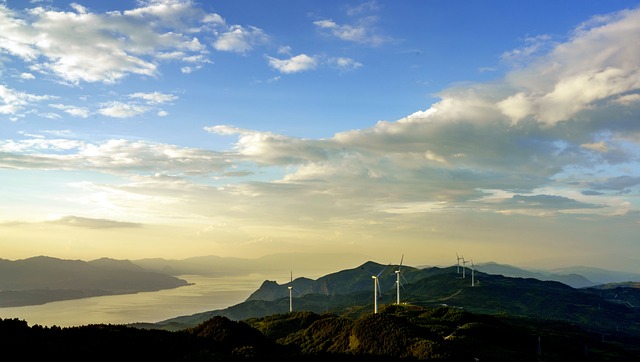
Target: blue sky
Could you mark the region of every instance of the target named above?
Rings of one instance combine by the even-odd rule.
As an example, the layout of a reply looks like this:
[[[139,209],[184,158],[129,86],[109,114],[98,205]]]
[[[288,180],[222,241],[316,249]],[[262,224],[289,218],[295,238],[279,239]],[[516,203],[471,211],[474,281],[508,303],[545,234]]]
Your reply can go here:
[[[583,264],[629,269],[638,263],[639,186],[640,44],[640,4],[636,1],[321,1],[187,1],[171,0],[101,2],[17,1],[0,1],[0,227],[3,258],[14,259],[38,255],[85,259],[158,257],[177,258],[201,255],[257,257],[278,252],[358,252],[382,263],[393,254],[413,256],[409,264],[453,265],[456,252],[474,260],[552,266]]]

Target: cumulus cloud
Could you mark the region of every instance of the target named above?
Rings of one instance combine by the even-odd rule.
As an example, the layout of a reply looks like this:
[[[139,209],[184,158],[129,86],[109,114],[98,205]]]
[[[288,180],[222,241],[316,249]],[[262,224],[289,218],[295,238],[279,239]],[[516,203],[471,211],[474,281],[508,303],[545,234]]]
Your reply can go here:
[[[145,93],[139,92],[137,93],[130,94],[130,97],[136,99],[141,99],[145,101],[149,104],[160,104],[169,103],[179,98],[172,94],[164,94],[159,92]]]
[[[114,101],[103,104],[103,107],[96,112],[105,116],[117,118],[127,118],[136,116],[141,115],[145,113],[151,109],[145,106],[133,104],[128,104]]]
[[[344,57],[333,57],[328,60],[329,65],[333,67],[343,71],[347,71],[354,70],[363,66],[363,64],[350,58]]]
[[[103,103],[97,111],[97,113],[110,117],[119,118],[128,118],[142,115],[152,110],[157,109],[156,107],[163,104],[169,104],[179,98],[175,95],[157,92],[146,93],[142,92],[138,92],[127,95],[129,102],[114,101]],[[161,116],[166,116],[167,112],[158,108],[156,115]]]
[[[339,24],[334,21],[329,19],[319,20],[313,22],[316,28],[342,40],[378,46],[388,41],[387,38],[376,33],[373,25],[377,18],[369,17],[365,18],[361,19],[357,25],[343,24]]]
[[[315,69],[318,65],[318,60],[314,57],[304,54],[300,54],[287,59],[280,59],[268,56],[266,56],[269,65],[273,68],[282,73],[296,73]]]
[[[16,169],[73,170],[92,170],[105,173],[118,174],[156,173],[165,174],[200,175],[224,172],[230,161],[225,155],[205,150],[186,148],[173,145],[117,139],[110,140],[99,143],[90,143],[71,139],[59,138],[53,139],[42,137],[35,137],[22,140],[10,140],[0,141],[0,167]]]
[[[163,59],[162,54],[181,52],[188,56],[201,56],[206,59],[206,48],[191,33],[191,23],[201,23],[207,15],[190,2],[174,1],[151,1],[140,3],[141,7],[123,12],[113,11],[105,13],[96,13],[81,5],[71,4],[72,11],[55,10],[51,8],[37,7],[19,13],[11,10],[4,4],[0,5],[0,52],[16,57],[28,63],[33,71],[54,75],[64,82],[75,84],[82,82],[114,83],[130,74],[154,77],[158,74],[158,61]]]
[[[56,109],[62,110],[70,115],[74,116],[75,117],[86,118],[90,115],[90,111],[87,108],[83,107],[78,107],[69,105],[59,104],[50,104],[49,106]]]
[[[265,34],[263,30],[255,27],[250,27],[246,28],[239,25],[234,25],[219,36],[213,45],[216,50],[223,51],[241,53],[245,53],[253,49],[255,45],[267,43],[269,41],[269,37]]]
[[[13,115],[18,114],[25,109],[29,105],[47,100],[50,100],[56,98],[54,96],[46,95],[35,95],[9,88],[1,84],[0,85],[0,114]]]
[[[236,144],[235,149],[239,154],[248,159],[258,163],[272,165],[276,164],[281,165],[303,163],[327,159],[328,154],[331,150],[332,144],[321,140],[311,140],[294,138],[267,132],[260,132],[242,129],[230,126],[218,125],[220,126],[204,127],[207,132],[226,136],[237,135],[239,138]]]
[[[530,118],[547,125],[553,125],[559,122],[570,120],[581,112],[587,111],[596,106],[600,107],[609,100],[634,99],[640,88],[640,67],[634,59],[640,51],[640,45],[627,40],[638,37],[639,33],[640,11],[635,9],[622,11],[606,16],[597,17],[580,25],[568,41],[557,45],[548,53],[535,60],[531,65],[519,71],[512,72],[507,78],[507,85],[516,91],[496,103],[499,109],[514,122]]]

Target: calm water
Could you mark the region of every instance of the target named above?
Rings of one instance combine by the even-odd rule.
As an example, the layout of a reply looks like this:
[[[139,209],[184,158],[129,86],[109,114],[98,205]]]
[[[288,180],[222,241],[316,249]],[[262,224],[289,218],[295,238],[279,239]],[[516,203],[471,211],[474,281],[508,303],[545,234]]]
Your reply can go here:
[[[251,275],[218,277],[210,277],[198,275],[183,275],[178,277],[195,285],[154,292],[147,292],[135,294],[97,297],[48,303],[43,305],[18,307],[0,308],[0,318],[16,318],[27,321],[28,325],[57,326],[64,327],[94,324],[124,324],[138,322],[157,322],[178,316],[189,315],[205,311],[221,309],[243,302],[253,292],[258,289],[266,278],[262,275],[252,274]]]

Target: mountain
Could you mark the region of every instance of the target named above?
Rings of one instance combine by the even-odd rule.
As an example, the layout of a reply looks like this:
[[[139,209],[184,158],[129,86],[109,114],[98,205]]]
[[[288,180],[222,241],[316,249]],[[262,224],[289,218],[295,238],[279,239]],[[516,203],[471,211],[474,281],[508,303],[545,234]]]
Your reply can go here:
[[[556,281],[566,284],[575,288],[591,287],[599,284],[601,282],[594,282],[585,277],[576,270],[571,272],[560,270],[556,270],[556,272],[542,271],[534,271],[522,269],[514,266],[489,262],[490,263],[477,264],[476,270],[490,274],[501,275],[509,277],[529,278],[533,278],[541,280]]]
[[[105,258],[87,262],[78,260],[66,260],[50,257],[41,256],[13,261],[0,259],[0,307],[18,306],[42,304],[52,301],[74,299],[105,295],[136,293],[146,291],[155,291],[188,285],[187,281],[175,277],[148,271],[130,262]]]
[[[569,267],[552,269],[549,273],[561,273],[566,274],[568,273],[579,274],[598,284],[626,282],[640,282],[640,274],[621,271],[616,271],[599,268],[583,266],[571,266]]]
[[[517,278],[474,271],[475,286],[471,286],[470,269],[464,279],[456,266],[445,268],[434,267],[422,269],[402,266],[401,300],[404,305],[427,307],[447,306],[488,315],[506,315],[540,319],[551,319],[608,332],[621,329],[636,334],[640,333],[640,288],[614,288],[605,290],[594,288],[575,288],[556,281],[545,281],[532,278]],[[378,275],[381,294],[378,305],[393,305],[396,300],[397,265],[387,266],[372,262],[367,262],[361,266],[329,274],[315,280],[300,278],[284,284],[266,280],[245,302],[223,309],[174,318],[154,324],[151,328],[172,329],[191,327],[214,316],[224,316],[234,320],[263,317],[286,312],[289,307],[289,286],[292,286],[292,302],[294,310],[308,311],[316,313],[334,313],[342,316],[357,317],[372,311],[373,299],[373,275]]]
[[[133,260],[133,263],[146,269],[175,276],[192,274],[203,275],[244,275],[254,273],[270,273],[275,269],[288,271],[293,270],[301,274],[317,274],[321,275],[329,271],[343,268],[353,265],[353,260],[367,260],[363,255],[350,253],[328,253],[324,254],[312,253],[280,253],[253,259],[230,257],[222,257],[213,255],[192,257],[180,260],[156,258]]]

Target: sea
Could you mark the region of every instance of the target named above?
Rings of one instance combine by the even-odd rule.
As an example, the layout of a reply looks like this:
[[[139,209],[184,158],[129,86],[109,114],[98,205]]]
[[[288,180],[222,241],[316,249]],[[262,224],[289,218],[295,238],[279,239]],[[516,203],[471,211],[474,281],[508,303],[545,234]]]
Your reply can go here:
[[[244,301],[268,279],[260,273],[236,276],[181,275],[176,277],[188,281],[192,285],[152,292],[142,292],[134,294],[115,295],[51,302],[42,305],[0,308],[0,318],[5,319],[15,318],[26,321],[28,325],[68,327],[96,324],[127,324],[140,322],[153,323],[180,316],[185,316],[207,311],[223,309]]]

